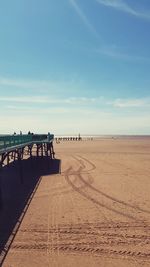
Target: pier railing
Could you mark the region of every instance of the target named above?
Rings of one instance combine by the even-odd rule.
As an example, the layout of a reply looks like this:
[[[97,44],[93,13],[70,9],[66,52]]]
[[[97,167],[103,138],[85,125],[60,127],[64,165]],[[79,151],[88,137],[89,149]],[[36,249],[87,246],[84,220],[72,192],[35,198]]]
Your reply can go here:
[[[49,136],[45,134],[29,134],[27,135],[8,135],[0,136],[0,150],[1,150],[15,146],[27,143],[37,142],[41,142],[40,141],[48,139],[48,141],[49,141],[53,140],[54,136],[55,135],[49,135]]]

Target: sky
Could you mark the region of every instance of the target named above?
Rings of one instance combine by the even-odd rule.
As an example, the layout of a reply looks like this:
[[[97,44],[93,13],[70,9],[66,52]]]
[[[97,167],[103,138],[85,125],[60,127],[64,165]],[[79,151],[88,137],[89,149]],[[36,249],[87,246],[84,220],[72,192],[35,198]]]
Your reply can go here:
[[[10,134],[21,131],[25,134],[30,130],[35,133],[45,133],[50,132],[56,135],[79,134],[131,134],[145,135],[150,134],[150,33],[150,0],[144,0],[17,0],[0,1],[0,134]]]

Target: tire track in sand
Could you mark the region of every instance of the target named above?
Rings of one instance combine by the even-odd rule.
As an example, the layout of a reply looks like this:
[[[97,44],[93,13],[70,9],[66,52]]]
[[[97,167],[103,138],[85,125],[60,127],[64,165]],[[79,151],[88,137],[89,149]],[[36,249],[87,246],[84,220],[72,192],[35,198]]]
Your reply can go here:
[[[142,212],[143,213],[150,214],[150,212],[146,210],[141,208],[128,203],[122,200],[120,200],[107,194],[96,188],[92,185],[87,182],[83,177],[83,175],[80,175],[84,172],[81,172],[79,176],[80,176],[80,180],[91,189],[97,193],[98,193],[104,197],[105,197],[110,200],[120,205],[122,210],[123,207],[126,207],[131,209],[131,212],[132,214],[133,210]],[[78,157],[83,159],[86,163],[87,161],[89,165],[90,163],[92,167],[91,170],[93,170],[97,167],[95,165],[84,157],[79,156],[77,157],[72,156],[74,157],[72,158],[75,158],[81,165],[83,169],[85,169],[85,165],[84,162],[82,162],[79,158],[78,160]],[[89,175],[89,170],[87,170],[87,174]]]
[[[52,248],[49,243],[50,249],[53,249],[53,253],[57,253],[59,249],[59,253],[84,254],[100,256],[103,255],[109,257],[116,256],[121,257],[143,259],[141,260],[149,261],[150,259],[149,244],[150,246],[150,236],[143,234],[143,228],[147,228],[144,230],[150,230],[150,226],[143,227],[143,223],[131,223],[133,222],[123,223],[120,222],[116,223],[101,223],[86,223],[70,224],[58,225],[49,229],[51,235],[53,235],[53,244]],[[40,238],[40,241],[36,243],[32,244],[27,243],[23,244],[19,243],[11,246],[13,250],[39,250],[43,251],[47,248],[47,244],[44,240],[47,233],[46,229],[41,229],[40,232],[43,236],[43,242]],[[29,229],[29,232],[38,232],[37,228],[33,229]],[[57,240],[57,236],[59,236],[59,241]],[[139,243],[141,245],[139,248]],[[26,231],[28,232],[28,228]]]

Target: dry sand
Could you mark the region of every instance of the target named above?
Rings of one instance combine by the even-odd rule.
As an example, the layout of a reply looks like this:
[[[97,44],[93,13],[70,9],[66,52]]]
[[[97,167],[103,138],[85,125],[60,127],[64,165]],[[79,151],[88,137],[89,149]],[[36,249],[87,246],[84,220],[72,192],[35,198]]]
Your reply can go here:
[[[24,216],[4,261],[2,266],[7,267],[71,267],[100,267],[146,267],[150,266],[150,138],[119,138],[117,139],[106,139],[87,141],[65,141],[58,144],[54,143],[56,158],[61,160],[61,173],[50,175],[42,175],[33,196],[27,208],[22,216]]]

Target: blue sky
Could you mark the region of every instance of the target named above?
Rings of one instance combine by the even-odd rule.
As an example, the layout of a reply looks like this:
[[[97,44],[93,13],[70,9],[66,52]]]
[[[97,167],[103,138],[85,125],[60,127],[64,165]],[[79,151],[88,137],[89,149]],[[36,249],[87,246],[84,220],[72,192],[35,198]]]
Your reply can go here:
[[[31,131],[41,133],[50,131],[55,134],[108,134],[150,134],[150,36],[149,32],[150,24],[150,0],[144,0],[29,0],[0,1],[0,133],[26,132]]]

